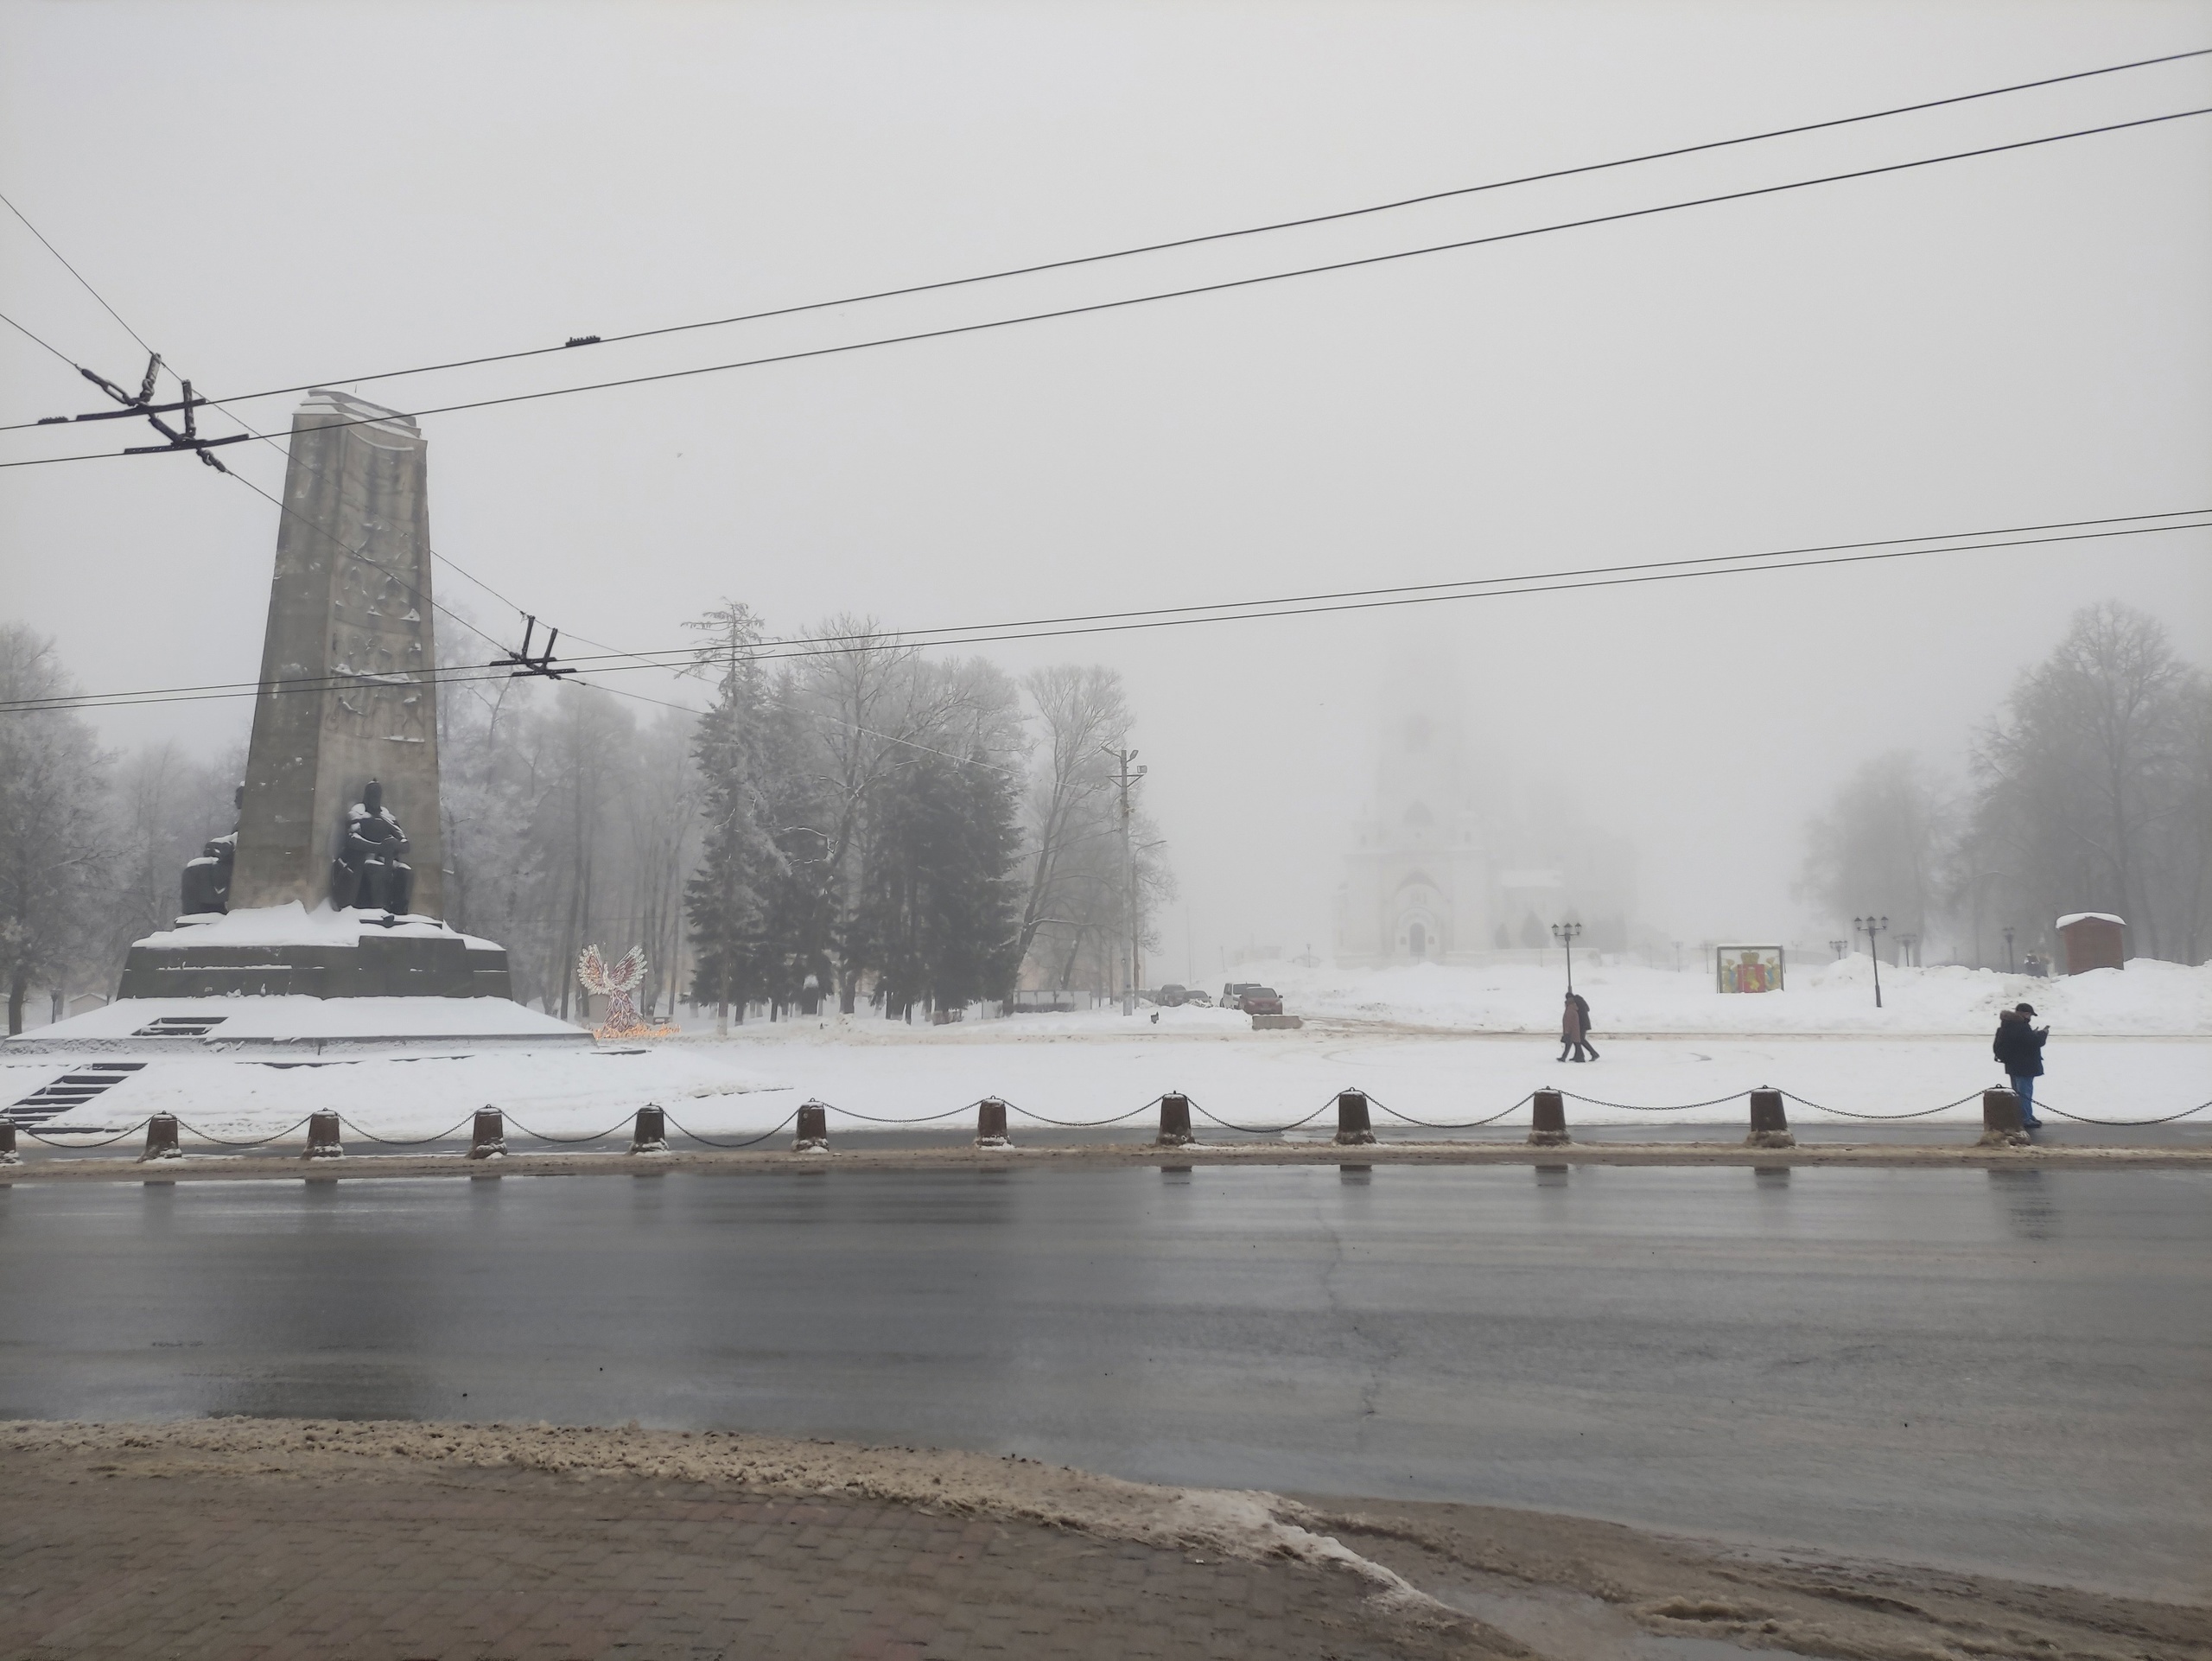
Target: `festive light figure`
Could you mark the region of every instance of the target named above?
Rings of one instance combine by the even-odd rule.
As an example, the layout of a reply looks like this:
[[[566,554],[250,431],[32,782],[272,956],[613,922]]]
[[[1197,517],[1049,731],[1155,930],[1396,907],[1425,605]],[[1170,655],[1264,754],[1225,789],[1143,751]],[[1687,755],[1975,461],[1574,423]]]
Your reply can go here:
[[[596,945],[587,945],[581,954],[577,971],[579,982],[588,993],[605,996],[607,1000],[605,1022],[595,1031],[598,1037],[611,1038],[658,1035],[658,1029],[649,1027],[638,1015],[633,995],[645,978],[646,961],[641,947],[634,947],[610,967],[604,962]]]

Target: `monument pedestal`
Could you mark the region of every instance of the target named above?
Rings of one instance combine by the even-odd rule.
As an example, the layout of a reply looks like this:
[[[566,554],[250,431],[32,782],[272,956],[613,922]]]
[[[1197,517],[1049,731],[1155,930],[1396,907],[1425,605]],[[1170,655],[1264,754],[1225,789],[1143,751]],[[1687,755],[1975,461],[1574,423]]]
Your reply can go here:
[[[226,996],[511,998],[507,952],[493,942],[463,935],[434,919],[319,907],[311,913],[296,905],[181,919],[178,926],[136,943],[128,952],[118,993],[123,999]]]
[[[194,1051],[240,1056],[473,1050],[486,1047],[594,1046],[593,1034],[512,1001],[506,951],[493,942],[462,934],[438,920],[319,907],[311,912],[296,904],[190,918],[130,947],[118,1000],[99,1009],[6,1041],[7,1054],[92,1053],[165,1056]]]

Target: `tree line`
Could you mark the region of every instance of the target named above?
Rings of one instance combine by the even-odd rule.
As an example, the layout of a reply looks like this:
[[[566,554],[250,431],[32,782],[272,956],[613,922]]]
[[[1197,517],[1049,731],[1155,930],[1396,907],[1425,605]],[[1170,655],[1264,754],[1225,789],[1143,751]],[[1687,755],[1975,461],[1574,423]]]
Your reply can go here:
[[[875,1007],[892,1015],[1009,996],[1017,984],[1111,990],[1130,904],[1121,871],[1121,805],[1107,750],[1127,744],[1132,722],[1118,673],[1093,665],[1050,667],[1015,678],[983,659],[933,659],[864,619],[830,619],[798,652],[763,652],[760,622],[745,606],[728,602],[696,621],[703,715],[566,683],[467,679],[440,687],[439,732],[447,920],[508,947],[518,996],[565,1017],[583,1013],[573,969],[583,945],[645,946],[650,966],[639,1007],[669,1015],[683,1000],[731,1014]],[[80,714],[48,711],[0,717],[0,964],[14,1033],[31,992],[111,994],[129,943],[175,921],[181,864],[233,824],[245,735],[213,757],[194,758],[171,741],[112,753]],[[0,628],[0,697],[49,697],[75,690],[50,640],[11,624]],[[1140,803],[1134,823],[1139,937],[1173,881]]]
[[[2108,912],[2126,920],[2132,954],[2196,963],[2212,956],[2212,679],[2179,657],[2158,620],[2114,601],[2079,611],[2054,651],[2020,676],[2006,701],[1974,733],[1963,778],[1946,778],[1919,754],[1901,749],[1872,758],[1854,772],[1809,827],[1801,888],[1844,928],[1854,915],[1887,914],[1892,935],[1928,939],[1930,928],[1947,929],[1958,959],[1982,967],[2007,964],[2006,927],[2013,954],[2054,952],[2056,918],[2077,912]]]

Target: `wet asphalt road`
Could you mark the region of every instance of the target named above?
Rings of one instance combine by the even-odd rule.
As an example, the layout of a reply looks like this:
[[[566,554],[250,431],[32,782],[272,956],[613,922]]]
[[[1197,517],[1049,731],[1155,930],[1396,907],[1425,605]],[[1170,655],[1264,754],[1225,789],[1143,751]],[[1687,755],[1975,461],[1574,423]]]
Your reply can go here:
[[[31,1185],[0,1191],[0,1416],[127,1418],[232,1413],[709,1426],[1010,1451],[1155,1480],[1535,1505],[1657,1526],[2202,1600],[2212,1585],[2212,1174],[2165,1171],[1327,1168],[954,1172],[304,1183]]]

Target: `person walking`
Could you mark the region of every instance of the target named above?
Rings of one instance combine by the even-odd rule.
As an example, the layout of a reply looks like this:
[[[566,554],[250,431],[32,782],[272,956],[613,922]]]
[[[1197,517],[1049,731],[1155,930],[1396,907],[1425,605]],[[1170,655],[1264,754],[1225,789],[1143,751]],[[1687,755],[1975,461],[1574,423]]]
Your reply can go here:
[[[2033,1111],[2034,1081],[2044,1072],[2043,1051],[2050,1029],[2031,1025],[2036,1012],[2032,1005],[2025,1002],[2001,1013],[1993,1044],[1993,1058],[2002,1066],[2020,1104],[2023,1127],[2032,1129],[2042,1126]]]
[[[1563,1005],[1561,1031],[1562,1048],[1560,1060],[1582,1062],[1594,1058],[1595,1053],[1587,1043],[1588,1021],[1588,1005],[1577,994],[1567,992]]]

